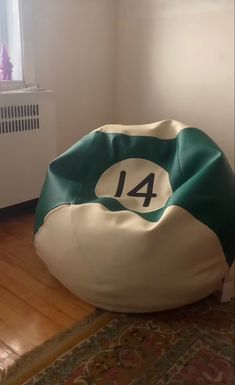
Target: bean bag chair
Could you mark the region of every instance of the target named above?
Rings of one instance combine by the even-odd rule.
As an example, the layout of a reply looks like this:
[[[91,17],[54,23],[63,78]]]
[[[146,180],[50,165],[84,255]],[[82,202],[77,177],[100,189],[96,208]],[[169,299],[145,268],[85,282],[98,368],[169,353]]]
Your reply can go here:
[[[87,302],[108,310],[122,312],[150,312],[179,307],[201,299],[218,289],[234,259],[233,236],[233,173],[223,153],[213,141],[202,131],[173,120],[167,120],[151,124],[133,126],[115,125],[107,125],[97,129],[85,136],[50,164],[37,209],[36,218],[34,244],[37,252],[54,276],[70,290]]]

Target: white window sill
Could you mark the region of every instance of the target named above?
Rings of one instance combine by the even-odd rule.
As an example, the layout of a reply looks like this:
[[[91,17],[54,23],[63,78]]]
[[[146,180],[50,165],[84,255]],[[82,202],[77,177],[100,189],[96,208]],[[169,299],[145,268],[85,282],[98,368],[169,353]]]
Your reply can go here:
[[[31,94],[48,93],[54,93],[52,90],[41,88],[38,86],[32,86],[30,87],[23,88],[23,87],[16,89],[0,90],[0,98],[6,96],[20,94]]]
[[[22,81],[11,80],[7,80],[5,81],[0,81],[0,92],[3,91],[7,91],[16,90],[20,89],[25,88],[25,83]]]
[[[0,94],[15,93],[27,92],[27,93],[31,92],[48,91],[46,90],[41,88],[37,85],[31,86],[26,86],[24,82],[22,81],[0,81]]]

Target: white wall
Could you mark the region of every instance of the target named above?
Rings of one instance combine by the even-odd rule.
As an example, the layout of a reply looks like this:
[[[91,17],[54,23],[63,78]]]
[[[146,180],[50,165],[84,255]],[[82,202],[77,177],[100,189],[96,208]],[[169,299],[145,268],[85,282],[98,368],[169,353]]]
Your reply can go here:
[[[205,130],[225,151],[231,163],[233,163],[233,56],[233,0],[36,0],[22,0],[23,8],[23,23],[27,38],[25,44],[26,55],[29,69],[34,67],[34,72],[28,74],[30,78],[42,87],[54,89],[56,97],[57,123],[59,153],[68,147],[87,132],[105,123],[136,123],[151,122],[169,118],[174,118]]]
[[[114,5],[113,0],[42,0],[38,1],[22,0],[24,34],[26,38],[25,44],[26,56],[29,66],[34,68],[34,72],[29,75],[40,87],[54,89],[56,98],[57,125],[59,152],[63,151],[77,140],[84,134],[103,124],[113,120],[114,40]]]
[[[116,35],[117,43],[116,82],[116,122],[133,123],[151,122],[169,118],[173,118],[203,129],[221,146],[232,164],[234,151],[233,92],[234,85],[233,74],[234,69],[233,58],[234,53],[233,30],[233,0],[118,0],[117,10],[118,14]]]

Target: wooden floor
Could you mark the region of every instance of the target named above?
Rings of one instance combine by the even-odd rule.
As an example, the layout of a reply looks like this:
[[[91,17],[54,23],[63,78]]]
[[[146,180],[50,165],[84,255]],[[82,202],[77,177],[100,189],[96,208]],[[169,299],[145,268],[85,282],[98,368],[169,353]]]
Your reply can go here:
[[[94,311],[93,307],[83,302],[69,292],[55,279],[50,274],[45,266],[35,254],[32,244],[34,217],[34,205],[22,206],[15,208],[0,210],[0,370],[4,369],[12,365],[12,363],[26,352],[41,344],[47,340],[65,329],[70,327],[77,321]]]

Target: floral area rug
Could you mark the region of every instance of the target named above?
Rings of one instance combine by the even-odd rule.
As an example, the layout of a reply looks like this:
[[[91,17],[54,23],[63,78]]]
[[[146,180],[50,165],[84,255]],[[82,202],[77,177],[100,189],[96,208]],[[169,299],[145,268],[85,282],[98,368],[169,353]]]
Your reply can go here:
[[[175,310],[158,313],[141,315],[109,314],[110,319],[106,320],[106,324],[78,343],[50,364],[24,383],[24,385],[234,385],[235,381],[235,336],[234,301],[222,305],[214,295],[200,302]]]

